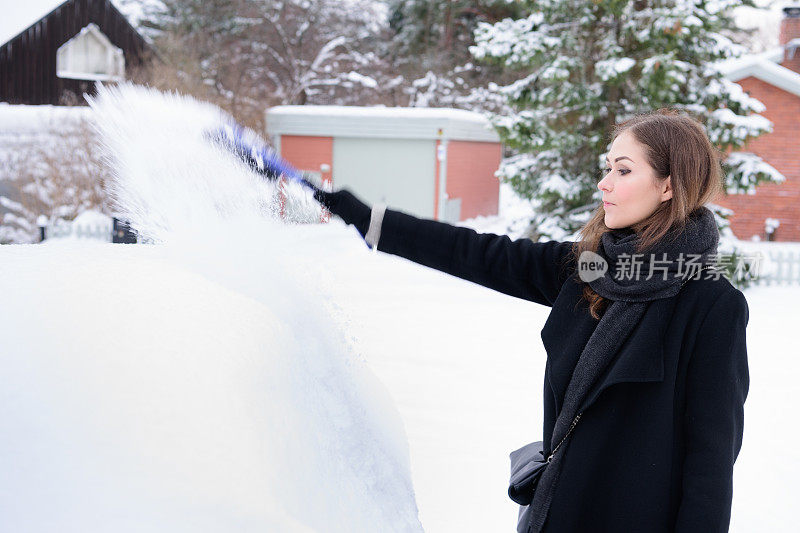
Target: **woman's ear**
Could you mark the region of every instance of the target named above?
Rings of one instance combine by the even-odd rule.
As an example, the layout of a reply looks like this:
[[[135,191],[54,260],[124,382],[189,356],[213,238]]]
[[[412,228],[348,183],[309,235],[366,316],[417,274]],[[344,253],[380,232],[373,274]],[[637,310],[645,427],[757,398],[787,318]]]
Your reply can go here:
[[[660,185],[661,189],[661,202],[671,199],[672,197],[671,176],[667,176],[667,178],[662,181]]]

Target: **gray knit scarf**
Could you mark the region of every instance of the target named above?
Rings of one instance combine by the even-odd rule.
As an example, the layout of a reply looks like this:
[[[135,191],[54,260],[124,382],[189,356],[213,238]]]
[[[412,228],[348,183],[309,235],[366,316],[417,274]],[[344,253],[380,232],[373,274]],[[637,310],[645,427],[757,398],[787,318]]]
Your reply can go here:
[[[699,277],[698,269],[708,269],[715,263],[719,234],[714,215],[707,207],[701,207],[693,212],[682,231],[674,230],[652,248],[641,252],[635,250],[639,235],[629,228],[610,230],[602,235],[597,253],[608,263],[608,269],[602,277],[589,282],[590,287],[610,303],[583,349],[566,390],[561,410],[554,425],[550,450],[554,449],[566,435],[585,396],[642,317],[650,301],[675,296],[686,280]],[[540,532],[544,526],[561,467],[561,462],[569,442],[568,438],[554,455],[539,481],[533,500],[523,514],[530,515],[524,519],[521,512],[520,520],[527,520],[529,532]],[[638,279],[630,257],[638,252],[641,263]],[[650,269],[652,259],[652,276]]]

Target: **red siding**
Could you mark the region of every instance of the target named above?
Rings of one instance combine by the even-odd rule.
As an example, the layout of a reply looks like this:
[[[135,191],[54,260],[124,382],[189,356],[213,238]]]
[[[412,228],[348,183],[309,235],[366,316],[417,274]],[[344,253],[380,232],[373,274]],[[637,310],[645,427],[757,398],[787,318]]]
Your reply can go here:
[[[755,195],[742,194],[728,195],[718,199],[716,203],[736,211],[731,220],[731,229],[738,238],[748,240],[755,234],[766,240],[764,222],[766,218],[776,218],[781,222],[774,235],[775,241],[800,241],[800,159],[797,154],[800,141],[800,98],[754,77],[748,77],[738,82],[750,95],[764,103],[767,109],[761,114],[773,123],[773,132],[754,139],[740,150],[756,153],[786,177],[786,181],[781,184],[765,184],[757,187]]]
[[[332,180],[333,148],[333,137],[296,136],[290,135],[282,135],[280,142],[281,155],[299,170],[306,171],[320,172],[320,165],[325,164],[330,166],[330,171],[322,174],[322,180]]]
[[[494,142],[450,141],[448,145],[447,162],[447,181],[446,186],[448,197],[452,199],[461,197],[461,220],[471,218],[480,215],[498,215],[499,191],[499,181],[494,175],[500,164],[502,156],[501,144]],[[437,171],[437,192],[438,190],[438,169]]]

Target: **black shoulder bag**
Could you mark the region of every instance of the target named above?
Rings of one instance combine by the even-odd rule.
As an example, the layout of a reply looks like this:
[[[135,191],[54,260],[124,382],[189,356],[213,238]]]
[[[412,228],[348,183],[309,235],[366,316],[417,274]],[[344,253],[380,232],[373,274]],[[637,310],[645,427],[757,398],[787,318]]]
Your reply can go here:
[[[554,455],[571,433],[583,413],[578,413],[572,423],[568,431],[549,456],[545,458],[543,452],[543,441],[534,442],[510,453],[511,471],[508,494],[511,499],[520,505],[525,506],[530,504],[540,477]]]

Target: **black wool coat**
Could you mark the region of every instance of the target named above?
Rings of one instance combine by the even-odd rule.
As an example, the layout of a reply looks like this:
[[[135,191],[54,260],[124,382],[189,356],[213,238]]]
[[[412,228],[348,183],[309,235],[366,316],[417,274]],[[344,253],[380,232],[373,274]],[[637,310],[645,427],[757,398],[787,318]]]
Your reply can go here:
[[[721,276],[717,279],[689,280],[675,297],[651,301],[642,319],[583,402],[583,414],[568,441],[560,474],[544,530],[551,533],[592,532],[728,532],[732,497],[732,471],[742,443],[744,404],[749,386],[745,331],[750,313],[744,295]],[[412,216],[401,211],[386,209],[377,248],[498,291],[553,308],[540,334],[547,353],[543,397],[543,439],[547,453],[555,421],[578,357],[598,322],[589,314],[586,302],[580,300],[583,285],[577,276],[570,242],[518,240]],[[520,404],[519,413],[522,418],[531,406]]]

